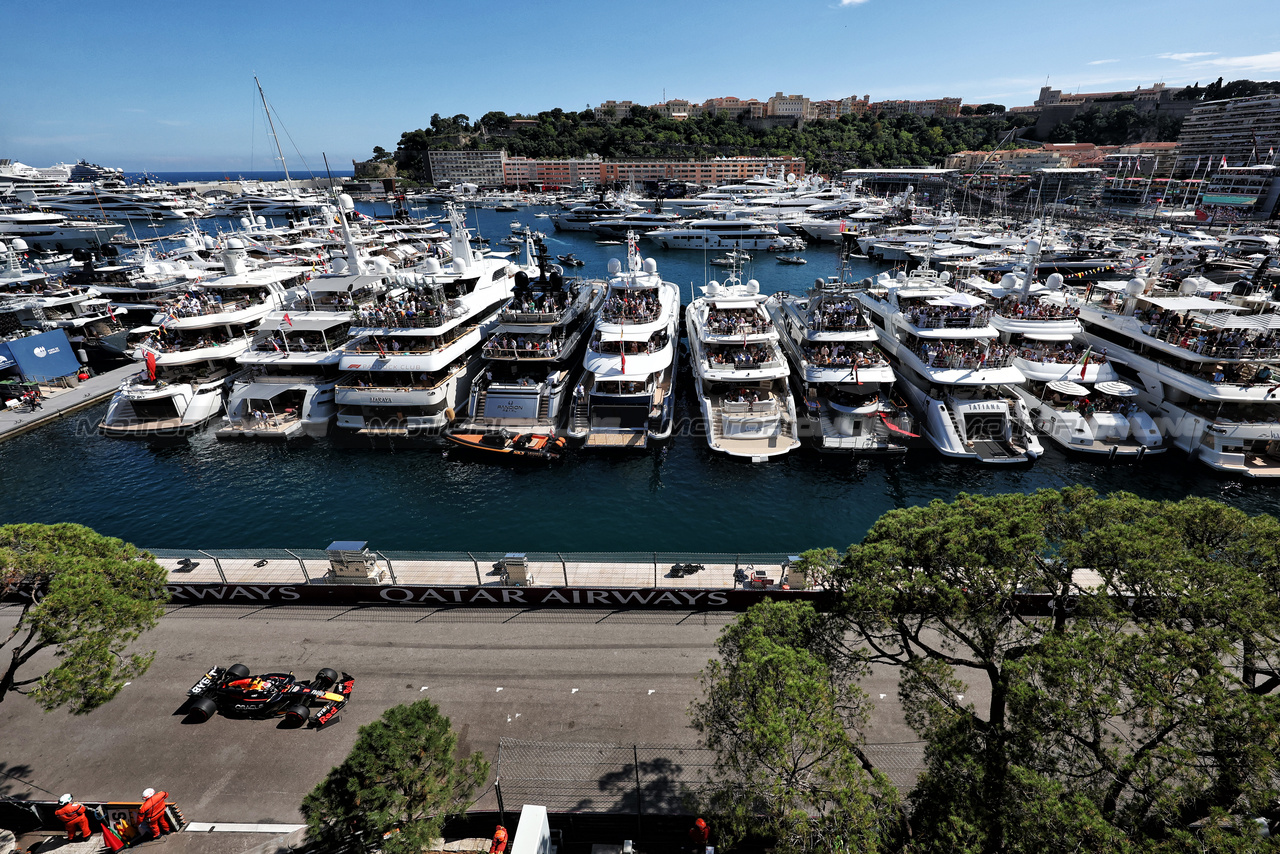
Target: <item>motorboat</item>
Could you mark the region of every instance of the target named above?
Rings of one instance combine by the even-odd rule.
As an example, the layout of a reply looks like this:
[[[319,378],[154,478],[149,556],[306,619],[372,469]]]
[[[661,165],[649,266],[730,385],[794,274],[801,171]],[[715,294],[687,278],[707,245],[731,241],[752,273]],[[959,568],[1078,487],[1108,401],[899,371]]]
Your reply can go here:
[[[655,259],[641,259],[635,234],[629,235],[626,270],[618,259],[610,259],[605,296],[595,316],[593,333],[583,358],[584,375],[574,394],[574,406],[566,432],[589,449],[645,448],[649,443],[670,438],[674,424],[676,364],[678,358],[680,299],[679,287],[660,278]]]
[[[688,249],[707,250],[730,249],[759,250],[785,250],[803,247],[803,241],[780,235],[776,227],[761,220],[743,217],[733,210],[720,215],[675,226],[655,229],[643,236],[665,249]]]
[[[793,265],[802,265],[807,264],[807,260],[798,256],[776,256],[777,263]]]
[[[1000,332],[991,325],[991,311],[985,299],[950,287],[950,273],[919,269],[910,275],[882,273],[857,294],[876,328],[879,341],[900,380],[897,387],[916,411],[920,432],[945,456],[988,464],[1025,463],[1040,457],[1042,450],[1027,405],[1005,389],[1021,384],[1025,377],[1013,363],[1014,348],[999,341]]]
[[[562,269],[549,263],[546,247],[540,240],[535,245],[539,274],[531,279],[524,271],[518,272],[511,300],[500,311],[497,325],[490,332],[481,349],[483,368],[472,384],[467,405],[468,417],[455,420],[449,432],[468,434],[509,429],[526,434],[559,435],[570,412],[573,394],[582,370],[582,359],[594,317],[604,298],[605,288],[600,281],[565,280]]]
[[[124,225],[96,220],[68,217],[62,214],[46,211],[18,211],[14,212],[0,212],[0,240],[9,241],[16,239],[23,239],[32,251],[39,253],[71,251],[77,249],[99,249],[110,243],[112,239],[124,231]]]
[[[540,433],[520,433],[504,428],[493,430],[470,430],[463,428],[449,428],[444,435],[445,440],[456,446],[488,455],[500,455],[519,460],[533,460],[548,461],[560,458],[567,450],[566,438]]]
[[[781,343],[792,365],[792,375],[800,401],[801,435],[820,451],[862,454],[904,454],[910,441],[918,438],[910,411],[894,390],[896,377],[888,361],[876,346],[877,334],[857,296],[857,287],[843,281],[843,275],[817,280],[807,294],[796,296],[784,291],[773,295],[764,303],[781,335]]]
[[[568,253],[570,254],[558,255],[556,259],[566,266],[575,268],[584,266],[585,262],[575,257],[574,253]]]
[[[799,445],[798,421],[788,379],[790,368],[781,348],[778,330],[765,308],[766,296],[760,293],[758,281],[742,282],[734,270],[722,285],[714,280],[702,288],[703,296],[693,301],[686,312],[686,327],[695,384],[710,449],[757,462],[791,451]]]
[[[514,264],[504,255],[482,254],[473,248],[461,210],[449,205],[451,262],[446,267],[433,257],[398,275],[396,290],[378,305],[356,310],[350,340],[344,346],[340,366],[344,372],[336,390],[337,413],[334,435],[363,439],[433,444],[464,407],[481,362],[478,351],[483,340],[498,323],[500,310],[510,299],[519,273],[536,274],[530,236],[525,265]]]

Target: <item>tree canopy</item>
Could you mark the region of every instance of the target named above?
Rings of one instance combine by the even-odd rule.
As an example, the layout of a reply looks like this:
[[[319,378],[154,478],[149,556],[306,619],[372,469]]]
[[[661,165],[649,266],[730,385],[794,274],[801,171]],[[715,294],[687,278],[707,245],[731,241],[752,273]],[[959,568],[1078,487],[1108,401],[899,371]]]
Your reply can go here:
[[[804,604],[766,604],[726,631],[721,660],[707,669],[709,699],[748,682],[739,672],[750,659],[736,643],[725,643],[756,626],[773,643],[814,657],[830,684],[856,683],[871,667],[896,672],[903,716],[924,745],[924,771],[907,797],[908,823],[893,845],[913,839],[912,850],[976,852],[1177,851],[1259,844],[1252,817],[1280,817],[1280,675],[1280,605],[1280,524],[1202,498],[1160,503],[1125,494],[1102,496],[1078,487],[1027,495],[971,496],[890,512],[842,556],[828,550],[803,555],[839,594],[836,609],[820,615]],[[851,745],[862,744],[861,719],[847,716],[841,721]],[[748,745],[761,726],[752,723],[738,740]],[[849,793],[869,791],[856,777]],[[734,755],[708,736],[721,757]],[[877,816],[888,802],[877,792]]]
[[[87,713],[114,698],[126,682],[147,672],[155,653],[137,652],[125,655],[127,647],[145,631],[155,626],[168,599],[165,570],[145,551],[75,524],[14,524],[0,527],[0,578],[4,583],[5,598],[20,603],[15,622],[0,644],[10,654],[0,678],[0,702],[11,692],[30,695],[47,710],[65,706],[75,714]],[[51,649],[56,663],[43,672],[31,673],[37,653]]]
[[[488,776],[490,766],[479,751],[467,756],[457,756],[458,740],[447,719],[430,700],[424,699],[411,704],[391,707],[380,719],[361,727],[348,757],[305,797],[301,807],[311,837],[325,844],[338,845],[355,839],[371,845],[381,840],[380,847],[385,854],[414,854],[426,850],[430,840],[438,836],[447,817],[464,812],[471,804],[473,795]]]

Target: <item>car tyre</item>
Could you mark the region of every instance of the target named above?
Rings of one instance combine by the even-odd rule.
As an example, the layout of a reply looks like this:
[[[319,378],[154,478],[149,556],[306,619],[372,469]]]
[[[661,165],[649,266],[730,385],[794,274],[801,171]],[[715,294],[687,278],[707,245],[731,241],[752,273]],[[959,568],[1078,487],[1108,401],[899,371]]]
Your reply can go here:
[[[330,668],[323,668],[317,674],[313,683],[314,687],[323,690],[327,690],[337,683],[339,679],[339,674],[334,670]]]
[[[251,672],[248,667],[241,663],[237,663],[228,668],[225,673],[227,680],[231,681],[245,678],[249,676]]]
[[[298,727],[304,726],[308,721],[310,714],[310,710],[307,706],[300,704],[296,704],[287,708],[285,714],[285,721],[289,724]]]
[[[210,698],[201,696],[192,700],[188,708],[188,714],[191,720],[198,723],[206,722],[209,719],[216,713],[217,707],[214,701]]]

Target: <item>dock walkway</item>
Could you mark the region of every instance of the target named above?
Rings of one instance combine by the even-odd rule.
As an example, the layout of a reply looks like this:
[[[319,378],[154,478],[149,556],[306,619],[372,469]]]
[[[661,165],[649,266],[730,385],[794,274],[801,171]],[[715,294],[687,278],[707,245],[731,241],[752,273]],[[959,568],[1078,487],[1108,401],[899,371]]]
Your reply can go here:
[[[41,384],[40,388],[43,396],[42,407],[32,412],[24,406],[10,409],[0,409],[0,442],[9,439],[87,408],[110,398],[119,387],[125,378],[139,370],[139,366],[130,364],[95,376],[66,388]]]
[[[735,570],[741,568],[749,574],[753,568],[765,570],[769,584],[759,583],[764,589],[779,589],[782,573],[780,560],[761,561],[764,556],[742,556],[757,560],[754,564],[745,561],[703,562],[704,570],[677,578],[672,572],[673,560],[646,561],[586,559],[582,556],[566,555],[564,560],[529,560],[530,587],[658,588],[700,590],[741,588],[743,584],[734,580]],[[168,571],[170,584],[260,584],[275,585],[344,583],[329,574],[330,561],[305,554],[278,557],[278,550],[262,554],[228,556],[194,550],[155,549],[158,562]],[[450,559],[445,557],[421,559],[391,558],[386,584],[403,585],[504,587],[500,573],[494,568],[492,555],[476,555],[475,559]]]

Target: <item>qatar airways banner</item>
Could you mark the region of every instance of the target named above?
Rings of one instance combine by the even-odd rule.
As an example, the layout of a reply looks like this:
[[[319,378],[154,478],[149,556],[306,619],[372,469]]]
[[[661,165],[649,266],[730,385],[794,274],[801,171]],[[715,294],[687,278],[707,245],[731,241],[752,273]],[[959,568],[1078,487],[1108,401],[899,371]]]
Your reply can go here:
[[[766,599],[809,600],[820,607],[828,603],[829,595],[819,591],[716,589],[535,587],[461,587],[455,586],[303,584],[284,585],[262,584],[168,584],[172,605],[257,604],[300,605],[366,605],[452,607],[507,607],[610,609],[702,610],[740,611]]]

